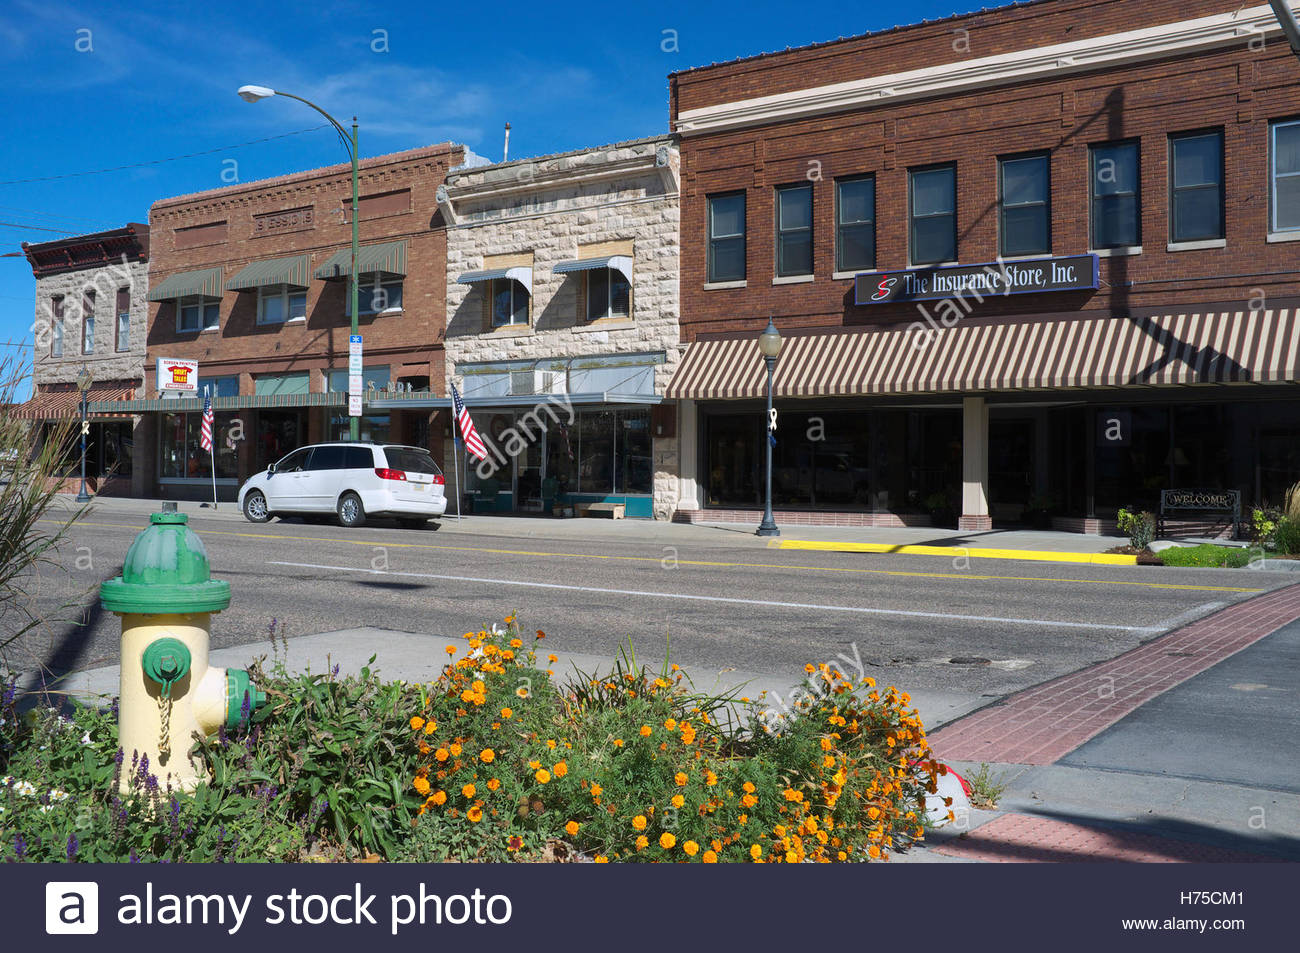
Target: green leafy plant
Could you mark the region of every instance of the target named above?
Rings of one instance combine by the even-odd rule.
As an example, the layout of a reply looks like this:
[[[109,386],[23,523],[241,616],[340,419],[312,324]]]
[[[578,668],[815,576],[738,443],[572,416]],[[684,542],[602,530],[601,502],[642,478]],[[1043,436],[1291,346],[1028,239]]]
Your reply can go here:
[[[1283,555],[1300,555],[1300,521],[1290,516],[1282,516],[1278,520],[1273,533],[1273,541],[1276,552]]]
[[[1274,508],[1262,507],[1255,507],[1252,511],[1252,537],[1254,541],[1262,545],[1271,545],[1281,513]]]
[[[992,809],[996,808],[1002,794],[1008,785],[1004,775],[995,775],[989,764],[981,763],[978,769],[964,775],[971,789],[971,805],[980,809]]]
[[[1118,529],[1129,537],[1131,546],[1136,549],[1146,549],[1154,538],[1156,527],[1156,518],[1151,512],[1147,511],[1136,512],[1127,508],[1121,508],[1118,512],[1117,523]]]
[[[1164,565],[1182,567],[1239,568],[1247,566],[1252,559],[1252,552],[1244,548],[1223,546],[1211,544],[1202,544],[1194,547],[1174,546],[1161,551],[1159,555]]]

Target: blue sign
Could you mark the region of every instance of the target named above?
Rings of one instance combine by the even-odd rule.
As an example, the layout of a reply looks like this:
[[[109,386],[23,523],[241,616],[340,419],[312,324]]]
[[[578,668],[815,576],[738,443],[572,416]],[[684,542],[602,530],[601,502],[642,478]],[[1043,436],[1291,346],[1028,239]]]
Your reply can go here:
[[[359,334],[350,335],[350,344],[358,344],[362,343],[362,336]]]

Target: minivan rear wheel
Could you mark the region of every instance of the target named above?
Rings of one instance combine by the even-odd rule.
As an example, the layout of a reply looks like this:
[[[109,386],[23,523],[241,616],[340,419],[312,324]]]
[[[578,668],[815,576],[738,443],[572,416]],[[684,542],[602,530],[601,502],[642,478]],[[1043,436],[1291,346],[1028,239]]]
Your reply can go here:
[[[243,504],[243,513],[249,522],[262,523],[269,521],[270,514],[265,497],[260,491],[254,490],[246,494]]]
[[[366,516],[362,502],[359,496],[353,492],[346,492],[339,500],[337,507],[337,515],[340,525],[347,527],[358,527],[364,525]]]

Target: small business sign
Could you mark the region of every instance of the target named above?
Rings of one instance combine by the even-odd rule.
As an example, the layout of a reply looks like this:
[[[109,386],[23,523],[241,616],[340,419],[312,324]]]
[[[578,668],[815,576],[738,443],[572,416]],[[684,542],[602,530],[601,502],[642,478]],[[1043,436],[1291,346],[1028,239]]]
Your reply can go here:
[[[197,394],[198,390],[198,362],[158,357],[156,361],[157,390]]]
[[[860,274],[855,276],[855,304],[862,305],[954,298],[984,298],[1007,295],[1096,289],[1098,285],[1098,255],[1089,254],[1054,258],[994,262],[971,265],[939,266],[928,268]]]
[[[349,352],[349,416],[358,417],[362,415],[363,370],[362,338],[360,334],[350,335]]]

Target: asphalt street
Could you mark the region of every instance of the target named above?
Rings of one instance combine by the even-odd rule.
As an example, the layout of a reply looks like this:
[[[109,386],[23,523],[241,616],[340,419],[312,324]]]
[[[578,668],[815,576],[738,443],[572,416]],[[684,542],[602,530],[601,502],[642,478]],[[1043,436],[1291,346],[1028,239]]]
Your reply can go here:
[[[559,533],[549,521],[447,520],[440,529],[406,530],[379,524],[356,529],[291,520],[252,525],[233,514],[193,513],[189,522],[207,546],[214,576],[232,582],[233,604],[214,619],[213,647],[264,643],[273,617],[291,636],[365,626],[430,635],[431,658],[442,648],[441,637],[462,635],[517,611],[525,627],[543,629],[557,650],[611,657],[630,641],[641,659],[661,660],[666,649],[688,671],[796,673],[804,664],[857,655],[876,680],[914,692],[949,692],[989,700],[1108,658],[1219,607],[1295,581],[1291,573],[1099,566],[935,557],[775,550],[748,532],[628,521]],[[115,663],[118,649],[118,619],[98,609],[97,584],[118,574],[128,546],[147,522],[147,511],[105,506],[78,522],[57,558],[69,571],[42,570],[36,601],[43,609],[74,600],[84,609],[79,619],[51,626],[33,644],[33,654],[59,672]]]

